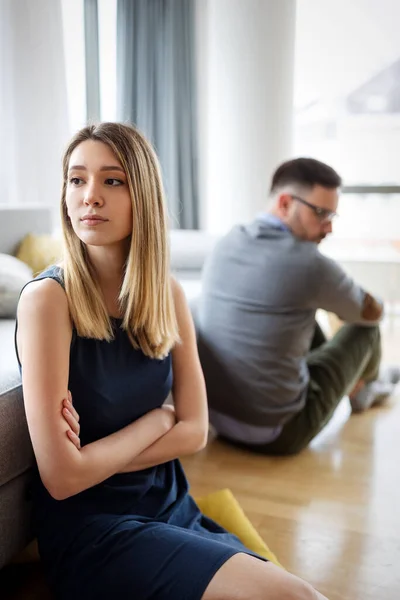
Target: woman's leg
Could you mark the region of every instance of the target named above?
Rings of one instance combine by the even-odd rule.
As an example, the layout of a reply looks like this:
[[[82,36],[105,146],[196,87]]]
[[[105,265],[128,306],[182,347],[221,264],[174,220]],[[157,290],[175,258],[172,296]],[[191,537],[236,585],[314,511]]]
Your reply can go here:
[[[265,562],[246,554],[239,553],[230,558],[217,572],[209,584],[201,600],[327,600],[306,582],[269,562]]]

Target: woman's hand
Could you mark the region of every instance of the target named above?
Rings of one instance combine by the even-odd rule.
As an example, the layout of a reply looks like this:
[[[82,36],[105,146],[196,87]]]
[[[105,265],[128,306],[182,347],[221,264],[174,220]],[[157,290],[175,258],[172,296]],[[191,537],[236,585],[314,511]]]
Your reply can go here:
[[[72,403],[72,395],[70,391],[68,391],[68,395],[66,399],[63,400],[62,409],[62,414],[69,427],[66,433],[69,439],[75,446],[79,451],[81,447],[80,438],[80,427],[79,422],[80,418]]]

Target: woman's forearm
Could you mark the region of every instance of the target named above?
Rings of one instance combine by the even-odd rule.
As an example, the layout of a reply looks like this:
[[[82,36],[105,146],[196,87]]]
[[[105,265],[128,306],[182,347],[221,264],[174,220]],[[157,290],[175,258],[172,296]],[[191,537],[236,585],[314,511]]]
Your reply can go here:
[[[138,471],[170,461],[180,457],[198,452],[205,447],[207,441],[208,429],[201,428],[198,423],[192,422],[179,421],[171,430],[128,463],[122,472],[129,472]]]
[[[121,430],[97,441],[86,445],[80,450],[73,448],[73,455],[72,460],[68,461],[60,476],[50,477],[48,481],[42,476],[43,482],[49,491],[56,499],[61,500],[85,490],[103,481],[109,477],[124,470],[127,464],[170,431],[174,423],[174,416],[163,409],[155,409]]]

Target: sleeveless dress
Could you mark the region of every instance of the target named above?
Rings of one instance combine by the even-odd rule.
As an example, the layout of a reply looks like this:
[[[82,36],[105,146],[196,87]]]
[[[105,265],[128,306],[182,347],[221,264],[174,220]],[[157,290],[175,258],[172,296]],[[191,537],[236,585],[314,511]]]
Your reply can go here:
[[[213,576],[228,559],[240,551],[261,558],[247,549],[238,539],[202,514],[188,492],[188,482],[178,459],[137,472],[117,474],[99,484],[65,500],[57,501],[50,496],[37,474],[33,492],[35,521],[40,554],[50,584],[57,599],[92,600],[126,599],[131,600],[200,600]],[[71,391],[74,405],[80,416],[82,446],[109,435],[163,404],[170,391],[172,383],[171,355],[162,360],[148,358],[141,351],[133,348],[118,319],[112,319],[116,337],[110,342],[79,337],[74,330],[70,350],[70,366],[68,387]],[[63,285],[62,270],[58,267],[50,267],[34,280],[50,278]]]

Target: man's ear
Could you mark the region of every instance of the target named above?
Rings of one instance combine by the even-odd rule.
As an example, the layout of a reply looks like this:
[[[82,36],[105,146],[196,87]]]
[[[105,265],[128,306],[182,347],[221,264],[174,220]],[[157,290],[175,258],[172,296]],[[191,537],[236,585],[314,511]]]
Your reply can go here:
[[[283,216],[287,216],[288,214],[293,201],[292,196],[286,193],[282,193],[277,197],[277,202],[279,209]]]

